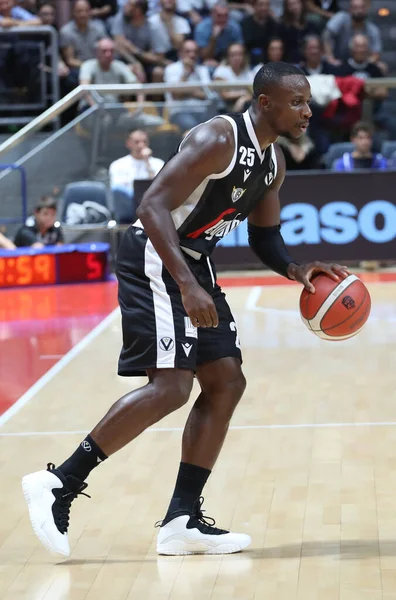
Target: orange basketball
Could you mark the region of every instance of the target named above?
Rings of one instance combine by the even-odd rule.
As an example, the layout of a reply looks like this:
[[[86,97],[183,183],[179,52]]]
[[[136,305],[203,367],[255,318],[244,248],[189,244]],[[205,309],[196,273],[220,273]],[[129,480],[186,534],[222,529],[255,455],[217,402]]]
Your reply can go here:
[[[322,339],[337,341],[348,339],[361,331],[369,316],[371,308],[371,298],[368,290],[361,280],[355,275],[350,275],[343,280],[335,281],[325,274],[321,274],[311,279],[317,293],[313,294],[304,289],[300,297],[300,311],[302,319],[307,328]]]

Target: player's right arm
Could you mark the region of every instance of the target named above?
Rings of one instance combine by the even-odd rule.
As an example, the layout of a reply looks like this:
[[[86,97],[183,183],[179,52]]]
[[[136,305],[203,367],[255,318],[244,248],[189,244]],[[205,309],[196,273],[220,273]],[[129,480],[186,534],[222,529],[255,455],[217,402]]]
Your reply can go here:
[[[218,316],[211,296],[200,286],[188,265],[180,248],[180,241],[170,212],[181,206],[196,188],[210,175],[223,172],[231,162],[234,153],[235,143],[231,124],[224,119],[219,119],[203,124],[193,130],[184,142],[181,149],[165,166],[157,176],[144,196],[137,211],[137,215],[154,247],[167,269],[180,288],[184,307],[194,326],[213,327],[218,326]]]

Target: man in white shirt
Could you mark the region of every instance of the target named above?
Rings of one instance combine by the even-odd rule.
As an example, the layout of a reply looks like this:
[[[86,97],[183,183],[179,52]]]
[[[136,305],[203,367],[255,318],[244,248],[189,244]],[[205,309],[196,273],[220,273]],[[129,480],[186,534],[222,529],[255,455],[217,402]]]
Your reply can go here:
[[[152,34],[152,51],[161,57],[171,60],[177,60],[177,53],[180,49],[186,37],[190,34],[191,30],[189,22],[184,18],[175,14],[176,6],[176,0],[161,0],[161,11],[149,17],[149,24]]]
[[[169,106],[169,110],[170,120],[179,126],[182,132],[187,131],[198,124],[204,121],[208,116],[208,106],[204,101],[206,96],[203,90],[166,93],[166,100]],[[199,83],[206,84],[210,82],[210,73],[207,66],[198,64],[198,56],[199,52],[197,43],[192,40],[186,40],[182,45],[179,55],[180,59],[176,62],[169,65],[165,68],[164,75],[164,79],[165,83],[180,83],[184,82],[191,83]],[[176,102],[180,102],[179,106],[171,106]]]
[[[149,146],[149,139],[147,133],[141,130],[136,130],[131,132],[127,139],[126,144],[130,154],[119,159],[111,163],[109,169],[110,185],[113,195],[114,204],[117,221],[120,223],[130,223],[135,220],[136,204],[134,190],[134,180],[153,179],[161,169],[164,164],[163,160],[152,156],[152,151]]]

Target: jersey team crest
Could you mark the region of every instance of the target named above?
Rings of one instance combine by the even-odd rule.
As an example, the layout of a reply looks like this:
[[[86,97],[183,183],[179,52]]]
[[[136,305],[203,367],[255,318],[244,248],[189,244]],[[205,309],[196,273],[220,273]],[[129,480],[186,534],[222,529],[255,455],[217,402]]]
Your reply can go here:
[[[234,203],[238,201],[243,195],[246,191],[246,189],[241,188],[237,188],[234,186],[232,191],[231,198],[232,202]]]

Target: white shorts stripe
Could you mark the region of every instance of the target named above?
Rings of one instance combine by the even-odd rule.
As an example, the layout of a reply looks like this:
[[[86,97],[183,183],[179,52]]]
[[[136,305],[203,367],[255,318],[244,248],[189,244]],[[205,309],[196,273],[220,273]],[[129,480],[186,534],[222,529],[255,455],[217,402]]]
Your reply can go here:
[[[156,368],[175,368],[176,347],[174,323],[172,307],[170,297],[167,292],[165,284],[162,278],[162,272],[163,264],[150,240],[147,240],[145,251],[145,273],[150,281],[150,287],[153,293],[153,296],[156,330],[157,359]]]

